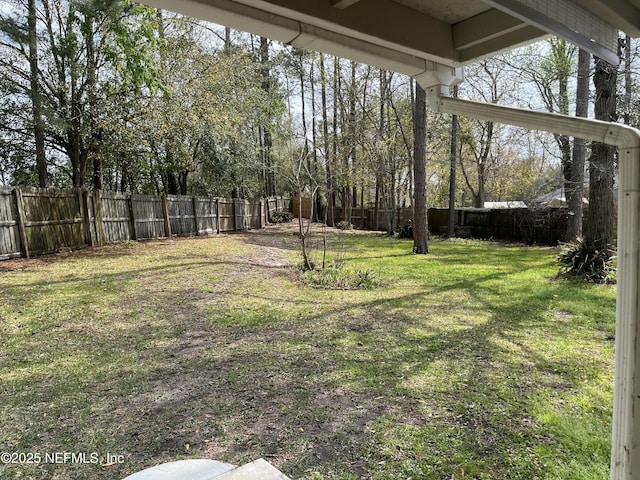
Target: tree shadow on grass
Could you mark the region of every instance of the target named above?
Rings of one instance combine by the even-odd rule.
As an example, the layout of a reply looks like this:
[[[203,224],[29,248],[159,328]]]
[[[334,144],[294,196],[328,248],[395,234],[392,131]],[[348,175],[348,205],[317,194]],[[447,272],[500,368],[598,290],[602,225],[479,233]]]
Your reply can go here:
[[[105,319],[112,329],[93,322],[80,322],[82,330],[59,338],[76,344],[60,347],[55,354],[69,362],[66,373],[52,362],[52,371],[25,372],[0,385],[3,395],[14,395],[15,426],[27,423],[26,417],[48,415],[52,419],[22,435],[16,431],[2,434],[23,448],[76,449],[82,446],[126,454],[126,463],[104,469],[74,465],[66,478],[116,478],[156,464],[181,458],[204,457],[240,464],[263,456],[294,479],[320,474],[328,478],[451,478],[465,472],[470,478],[485,473],[495,478],[541,478],[545,468],[534,454],[538,447],[554,447],[554,441],[534,419],[540,390],[561,392],[580,389],[589,374],[582,368],[589,352],[550,356],[531,340],[534,335],[572,336],[572,322],[549,322],[553,299],[564,286],[552,284],[529,295],[500,294],[495,284],[509,278],[511,267],[472,278],[443,279],[419,292],[351,292],[320,299],[321,291],[292,297],[273,286],[255,290],[254,279],[273,279],[274,267],[245,259],[205,260],[189,255],[176,255],[175,265],[143,268],[145,275],[163,278],[183,273],[183,282],[160,282],[127,294],[127,305],[116,305]],[[238,279],[222,292],[206,291],[211,275]],[[45,477],[55,472],[50,465],[26,472]],[[277,267],[275,276],[283,282],[289,275],[285,267]],[[86,280],[97,283],[102,277],[98,272]],[[39,337],[30,343],[46,345],[46,338]],[[125,271],[121,280],[131,280],[132,271]],[[117,275],[110,279],[113,289],[119,284]]]
[[[584,378],[580,368],[584,357],[551,360],[532,349],[522,348],[518,359],[496,339],[522,345],[522,331],[528,331],[546,311],[542,308],[526,308],[532,317],[514,321],[511,304],[495,308],[487,321],[450,331],[429,325],[429,318],[416,319],[411,312],[421,293],[400,297],[353,304],[338,311],[321,312],[293,322],[276,307],[265,309],[239,326],[229,325],[227,332],[209,331],[208,345],[196,350],[190,342],[171,354],[166,364],[152,376],[154,389],[131,403],[145,409],[140,418],[175,426],[177,437],[167,438],[158,455],[186,454],[182,444],[191,444],[191,449],[237,464],[263,455],[296,479],[310,471],[334,475],[371,476],[379,463],[396,460],[398,452],[390,452],[381,437],[398,435],[392,425],[409,426],[415,438],[427,435],[423,462],[433,462],[431,474],[452,475],[460,469],[484,468],[496,475],[509,476],[512,465],[504,457],[513,447],[527,454],[551,443],[534,419],[528,397],[540,389],[565,390],[579,387]],[[516,466],[522,478],[534,478],[542,467],[532,460]],[[188,432],[174,422],[179,419],[200,425]],[[454,448],[465,453],[437,463],[434,459],[451,454]],[[385,310],[404,311],[391,319],[384,315]],[[570,334],[569,326],[558,326],[557,335]],[[404,468],[411,457],[410,453],[393,468]],[[467,282],[447,287],[452,290],[470,288]],[[431,385],[428,380],[435,373],[443,377]],[[214,423],[213,433],[207,426],[207,418]],[[380,445],[380,451],[372,451],[370,445]],[[380,427],[392,429],[386,433],[378,432]]]

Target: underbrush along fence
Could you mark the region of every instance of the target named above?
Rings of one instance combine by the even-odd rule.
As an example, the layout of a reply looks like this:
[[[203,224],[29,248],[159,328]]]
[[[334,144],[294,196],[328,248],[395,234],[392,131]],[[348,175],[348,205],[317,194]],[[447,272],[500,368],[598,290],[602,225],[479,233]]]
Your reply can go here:
[[[268,223],[274,212],[290,211],[290,198],[272,197],[256,200],[234,199],[200,196],[158,195],[141,195],[95,190],[91,192],[81,189],[0,188],[0,260],[58,252],[62,250],[140,240],[179,236],[197,236],[259,228]]]

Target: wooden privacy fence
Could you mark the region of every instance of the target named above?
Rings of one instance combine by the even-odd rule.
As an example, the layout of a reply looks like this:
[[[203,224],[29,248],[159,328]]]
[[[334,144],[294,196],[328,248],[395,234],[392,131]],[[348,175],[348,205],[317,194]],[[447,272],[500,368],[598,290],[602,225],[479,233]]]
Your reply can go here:
[[[208,235],[216,233],[260,228],[269,222],[273,213],[290,209],[290,198],[272,197],[253,201],[199,196],[149,195],[125,194],[117,192],[99,191],[22,188],[0,188],[0,260],[57,252],[62,250],[139,240],[176,236]]]
[[[509,240],[523,242],[531,244],[536,243],[554,245],[563,238],[567,222],[567,207],[531,209],[526,208],[508,209],[485,209],[467,208],[455,209],[455,230],[457,236],[502,240]],[[372,208],[364,209],[353,207],[351,213],[351,223],[357,228],[368,230],[383,230],[387,229],[391,214],[390,210],[381,209],[376,210]],[[430,208],[428,212],[428,227],[431,234],[446,234],[448,223],[448,209]],[[396,228],[401,228],[413,215],[411,208],[400,208],[395,211]],[[337,222],[343,218],[341,208],[334,208],[334,214]]]

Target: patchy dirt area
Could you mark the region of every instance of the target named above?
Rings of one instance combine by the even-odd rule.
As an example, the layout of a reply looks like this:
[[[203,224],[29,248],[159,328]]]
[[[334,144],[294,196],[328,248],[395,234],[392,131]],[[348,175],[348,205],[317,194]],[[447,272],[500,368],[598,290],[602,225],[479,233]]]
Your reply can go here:
[[[127,456],[126,464],[113,466],[99,478],[121,477],[149,466],[182,458],[210,458],[239,465],[262,457],[295,478],[314,478],[334,462],[350,475],[366,479],[367,467],[359,452],[367,438],[367,424],[388,407],[368,394],[354,394],[326,379],[326,373],[337,369],[323,336],[317,330],[336,328],[330,302],[300,299],[290,281],[300,274],[295,265],[299,243],[298,225],[294,222],[247,232],[226,234],[204,238],[178,238],[91,248],[28,259],[16,259],[0,263],[0,272],[26,272],[62,268],[65,276],[81,275],[73,269],[96,269],[95,278],[77,286],[91,291],[93,281],[102,286],[100,272],[119,269],[113,285],[126,300],[124,305],[108,305],[103,330],[93,328],[94,319],[69,316],[68,324],[57,321],[75,350],[110,348],[132,348],[125,356],[135,358],[133,365],[113,359],[110,368],[119,374],[86,388],[92,398],[86,405],[70,405],[63,409],[88,410],[89,424],[74,426],[78,435],[104,437]],[[69,424],[52,425],[49,436],[54,439],[72,436]],[[131,374],[144,380],[128,387],[127,375]],[[66,347],[56,355],[62,358],[76,353]],[[43,397],[56,386],[41,385]],[[312,225],[314,235],[321,233],[321,225]],[[91,330],[95,338],[80,338]],[[70,472],[68,478],[83,474]],[[48,448],[59,448],[53,441]]]
[[[334,368],[334,361],[319,344],[315,334],[316,322],[332,316],[330,312],[317,310],[308,325],[292,329],[289,317],[296,308],[314,309],[302,302],[292,308],[286,304],[297,301],[267,288],[258,304],[253,296],[262,294],[242,286],[243,281],[259,282],[298,275],[290,254],[299,246],[297,224],[285,224],[227,237],[246,246],[239,255],[225,258],[224,276],[216,284],[217,296],[199,293],[193,305],[206,309],[213,305],[228,306],[232,303],[249,317],[264,318],[264,325],[252,318],[243,324],[217,324],[206,320],[190,321],[149,377],[143,392],[129,397],[119,407],[120,416],[129,422],[118,441],[124,445],[140,444],[140,461],[168,461],[180,456],[204,457],[239,464],[262,457],[297,478],[322,472],[324,464],[339,463],[345,471],[359,478],[367,478],[366,461],[358,454],[364,442],[370,441],[367,424],[389,407],[369,394],[355,394],[327,382],[322,375]],[[262,302],[270,296],[274,303],[270,305]]]

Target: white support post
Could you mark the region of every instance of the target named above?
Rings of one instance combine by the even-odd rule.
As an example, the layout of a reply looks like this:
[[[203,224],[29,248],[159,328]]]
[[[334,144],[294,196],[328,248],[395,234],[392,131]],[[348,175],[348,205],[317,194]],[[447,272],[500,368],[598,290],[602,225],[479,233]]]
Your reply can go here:
[[[614,397],[610,480],[640,480],[640,334],[639,330],[640,273],[640,131],[620,124],[474,102],[442,96],[442,85],[429,85],[427,89],[430,105],[438,111],[482,120],[508,124],[610,144],[619,147],[618,251]]]
[[[617,310],[616,317],[614,402],[613,411],[611,463],[610,480],[630,480],[640,477],[640,416],[634,413],[640,411],[639,382],[640,367],[638,323],[640,238],[640,152],[637,148],[621,148],[619,154],[618,236]]]

